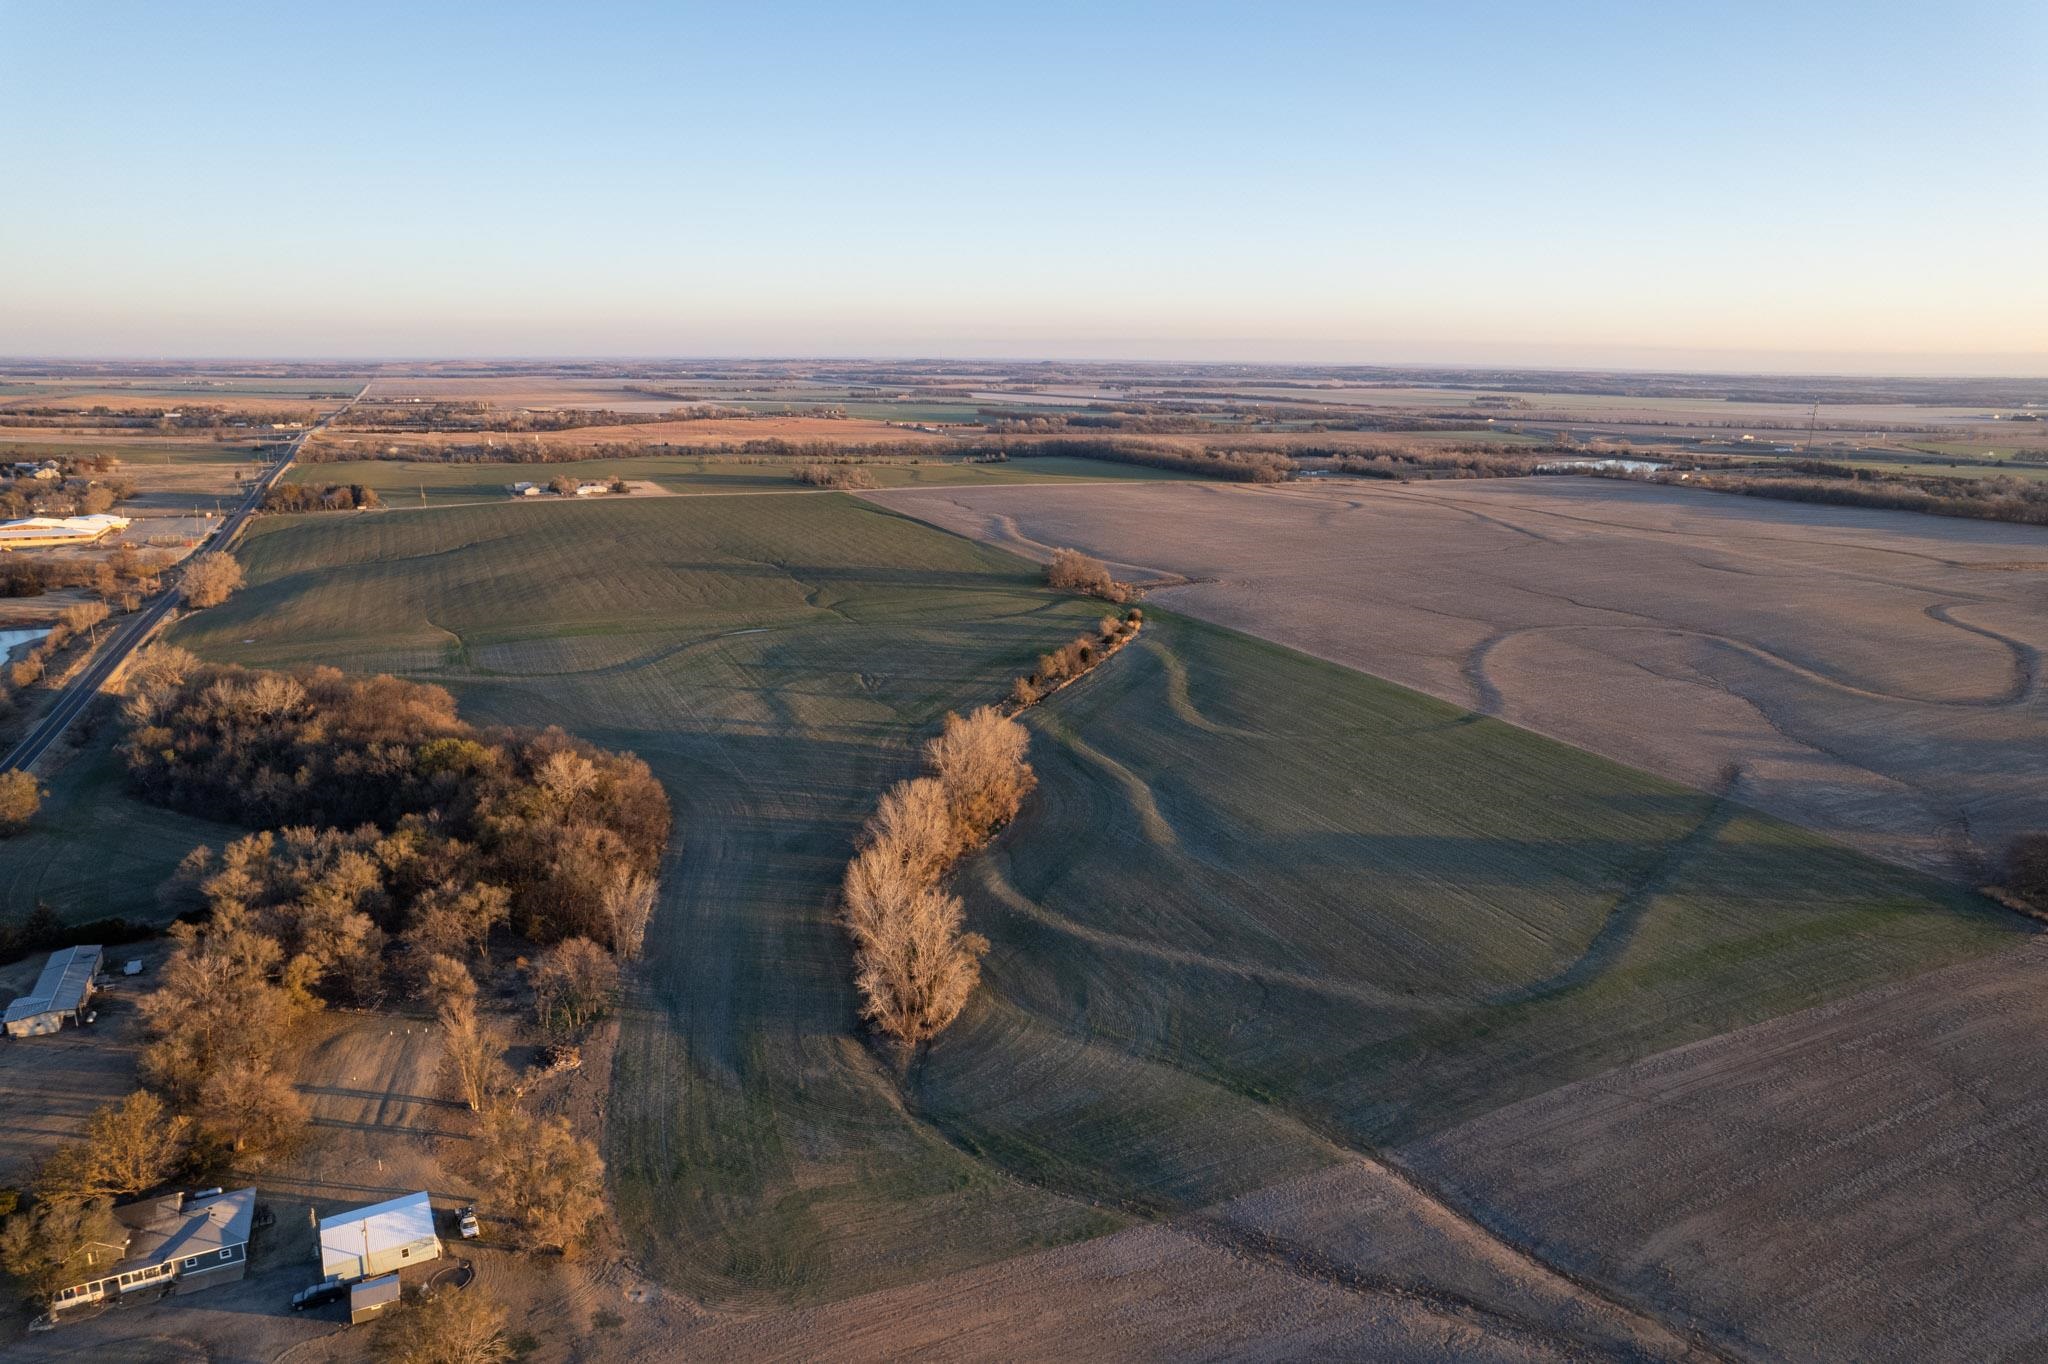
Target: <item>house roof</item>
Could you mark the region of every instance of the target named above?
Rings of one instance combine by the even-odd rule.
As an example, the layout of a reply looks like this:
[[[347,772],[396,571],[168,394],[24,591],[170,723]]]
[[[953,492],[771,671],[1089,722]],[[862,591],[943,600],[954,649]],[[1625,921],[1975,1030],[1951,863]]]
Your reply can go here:
[[[182,1207],[163,1207],[169,1200],[153,1200],[161,1210],[137,1227],[128,1247],[128,1254],[116,1271],[125,1272],[139,1263],[157,1263],[203,1255],[246,1244],[250,1237],[257,1191],[254,1186],[184,1203]]]
[[[102,948],[97,945],[81,945],[53,952],[30,992],[16,998],[7,1008],[3,1021],[10,1023],[50,1012],[66,1012],[77,1009],[84,1002],[89,985],[101,962]]]

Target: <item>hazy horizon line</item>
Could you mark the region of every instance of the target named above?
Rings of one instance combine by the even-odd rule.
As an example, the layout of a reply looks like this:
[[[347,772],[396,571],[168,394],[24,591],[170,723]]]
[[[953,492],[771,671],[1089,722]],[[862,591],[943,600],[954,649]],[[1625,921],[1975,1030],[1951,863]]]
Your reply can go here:
[[[1058,365],[1286,369],[1315,368],[1394,372],[1417,371],[1588,373],[1837,379],[1929,379],[2048,380],[2048,353],[2000,352],[1954,356],[1949,368],[1933,353],[1870,352],[1864,365],[1840,353],[1782,352],[1788,362],[1781,365],[1755,358],[1714,362],[1694,350],[1667,363],[1544,359],[1347,359],[1308,355],[1280,358],[1254,356],[972,351],[800,351],[796,350],[670,351],[531,351],[490,353],[455,351],[409,353],[111,352],[57,351],[0,354],[0,368],[21,365],[283,365],[330,366],[618,364],[760,363]],[[1806,356],[1812,364],[1792,364],[1793,356]],[[1899,367],[1878,368],[1890,356]]]

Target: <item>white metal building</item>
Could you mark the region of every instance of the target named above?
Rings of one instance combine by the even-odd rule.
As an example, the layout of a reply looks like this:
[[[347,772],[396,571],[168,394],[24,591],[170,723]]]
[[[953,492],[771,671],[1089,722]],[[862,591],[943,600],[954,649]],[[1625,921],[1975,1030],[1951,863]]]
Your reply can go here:
[[[0,523],[0,550],[96,542],[108,535],[127,528],[131,523],[129,518],[107,513],[65,517],[30,517]]]
[[[67,1023],[82,1023],[86,1004],[94,990],[96,977],[101,967],[103,952],[99,945],[79,945],[52,954],[30,992],[15,999],[4,1012],[4,1029],[9,1036],[20,1037],[56,1033]]]
[[[329,1217],[319,1221],[320,1256],[323,1276],[347,1282],[383,1274],[438,1258],[442,1247],[435,1232],[433,1212],[427,1192],[419,1192]]]

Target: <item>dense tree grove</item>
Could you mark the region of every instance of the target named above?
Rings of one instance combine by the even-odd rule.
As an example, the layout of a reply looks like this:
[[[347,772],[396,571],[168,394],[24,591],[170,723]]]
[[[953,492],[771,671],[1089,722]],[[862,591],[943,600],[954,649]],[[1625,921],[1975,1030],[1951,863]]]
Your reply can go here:
[[[644,927],[643,905],[620,890],[621,878],[652,878],[671,828],[667,796],[642,761],[581,742],[560,731],[482,731],[461,720],[447,691],[386,676],[352,677],[327,668],[287,674],[201,664],[183,651],[157,649],[140,662],[126,707],[130,728],[123,751],[137,787],[154,801],[258,827],[315,830],[247,849],[236,870],[263,894],[267,876],[298,877],[312,857],[323,867],[318,879],[363,876],[336,890],[384,928],[438,952],[473,947],[502,919],[543,942],[578,936],[631,951]]]
[[[265,511],[290,512],[374,509],[384,505],[376,489],[360,484],[336,484],[322,485],[282,482],[273,487],[264,498],[263,507]]]
[[[1748,469],[1727,473],[1691,473],[1686,480],[1687,487],[1767,498],[1893,510],[2048,526],[2048,482],[1998,474],[1980,478],[1909,476],[1805,460],[1799,477]],[[1671,482],[1668,474],[1643,475],[1644,481]]]
[[[1014,443],[1002,447],[1011,458],[1022,459],[1041,456],[1064,456],[1138,465],[1228,481],[1270,483],[1283,482],[1297,467],[1289,456],[1271,450],[1236,450],[1186,447],[1158,442],[1109,439],[1074,439],[1070,438]]]

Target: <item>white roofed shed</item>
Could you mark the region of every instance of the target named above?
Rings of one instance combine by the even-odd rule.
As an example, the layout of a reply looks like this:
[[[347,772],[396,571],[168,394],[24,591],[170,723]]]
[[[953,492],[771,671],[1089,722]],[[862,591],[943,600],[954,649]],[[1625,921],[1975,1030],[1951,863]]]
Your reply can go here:
[[[441,1252],[428,1193],[419,1192],[321,1219],[319,1228],[322,1275],[349,1282],[437,1259]]]

